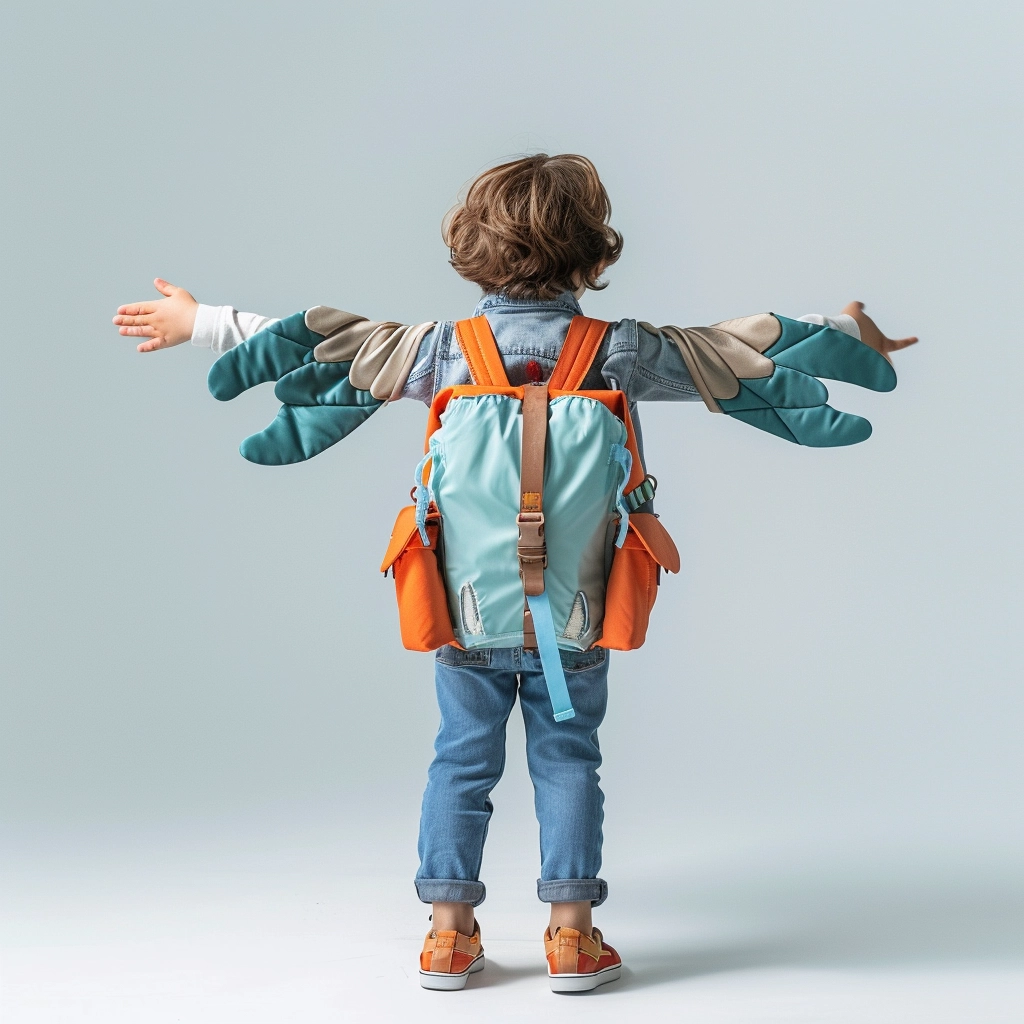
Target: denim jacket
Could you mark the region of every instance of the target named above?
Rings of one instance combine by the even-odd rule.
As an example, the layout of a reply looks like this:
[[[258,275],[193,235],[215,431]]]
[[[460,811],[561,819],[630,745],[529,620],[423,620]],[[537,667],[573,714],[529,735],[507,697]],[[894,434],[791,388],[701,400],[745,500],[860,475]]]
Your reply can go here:
[[[590,390],[614,389],[624,391],[632,409],[638,401],[688,401],[701,400],[676,344],[647,325],[640,326],[635,320],[621,320],[611,325],[583,387]],[[551,300],[517,299],[498,294],[485,295],[471,315],[487,317],[513,387],[527,382],[525,364],[532,359],[539,363],[548,377],[557,359],[573,316],[583,315],[579,303],[569,291]],[[445,387],[471,383],[470,373],[454,335],[453,322],[441,322],[424,338],[401,397],[414,398],[429,403],[437,392]]]
[[[701,400],[675,342],[628,319],[611,324],[582,388],[586,390],[622,390],[627,398],[640,452],[643,459],[642,431],[637,408],[638,401],[697,401]],[[548,378],[558,357],[572,318],[583,313],[573,293],[567,292],[551,300],[517,299],[498,294],[484,295],[472,316],[487,316],[511,384],[516,387],[527,382],[526,362],[536,360]],[[430,403],[436,393],[446,387],[472,383],[470,372],[454,334],[454,323],[441,321],[424,339],[401,396]]]

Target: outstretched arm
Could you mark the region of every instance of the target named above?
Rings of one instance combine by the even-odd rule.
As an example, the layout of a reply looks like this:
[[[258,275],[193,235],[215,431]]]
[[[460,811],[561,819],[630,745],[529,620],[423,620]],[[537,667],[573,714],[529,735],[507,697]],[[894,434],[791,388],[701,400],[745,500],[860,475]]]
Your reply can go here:
[[[400,397],[420,347],[434,329],[434,321],[409,327],[395,322],[379,322],[321,305],[281,320],[236,311],[231,306],[204,306],[185,290],[159,278],[153,283],[165,299],[122,305],[113,320],[122,335],[147,339],[137,345],[139,352],[156,351],[189,341],[222,354],[210,370],[207,383],[213,396],[225,401],[260,383],[276,381],[275,394],[283,404],[274,421],[262,431],[244,440],[239,450],[247,460],[268,465],[283,465],[311,458],[347,435],[384,403]]]
[[[410,326],[392,322],[379,322],[329,307],[319,306],[274,322],[240,346],[229,351],[212,365],[208,378],[209,390],[218,400],[229,400],[259,383],[276,381],[275,396],[283,403],[274,421],[266,429],[244,440],[239,451],[247,460],[264,465],[283,465],[310,459],[346,436],[387,401],[399,398],[421,345],[434,328],[433,322]]]
[[[863,303],[850,303],[839,317],[808,316],[798,321],[768,313],[721,322],[709,327],[682,328],[671,325],[657,328],[645,323],[638,324],[638,375],[661,381],[652,395],[636,394],[635,398],[681,398],[682,381],[714,412],[723,413],[793,442],[814,447],[842,446],[865,440],[871,433],[870,423],[863,418],[838,411],[827,405],[828,391],[818,378],[844,381],[878,391],[890,391],[897,385],[889,354],[916,342],[917,338],[889,339],[864,312]]]

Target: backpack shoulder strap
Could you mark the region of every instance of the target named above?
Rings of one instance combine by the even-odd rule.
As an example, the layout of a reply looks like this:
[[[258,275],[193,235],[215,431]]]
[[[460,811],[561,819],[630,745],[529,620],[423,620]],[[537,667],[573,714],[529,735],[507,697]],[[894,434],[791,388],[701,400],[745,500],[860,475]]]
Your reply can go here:
[[[567,391],[575,391],[579,389],[588,373],[610,323],[576,315],[572,320],[564,343],[549,381],[549,388]]]
[[[455,322],[455,335],[469,368],[474,384],[499,387],[509,387],[509,382],[492,331],[485,316]]]

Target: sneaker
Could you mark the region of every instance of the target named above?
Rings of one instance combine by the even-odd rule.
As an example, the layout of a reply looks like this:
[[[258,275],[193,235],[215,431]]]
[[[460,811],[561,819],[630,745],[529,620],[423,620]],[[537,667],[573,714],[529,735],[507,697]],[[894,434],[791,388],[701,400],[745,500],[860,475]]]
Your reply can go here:
[[[551,990],[555,992],[579,992],[592,990],[601,985],[619,979],[621,971],[621,959],[613,948],[604,944],[602,934],[597,928],[590,937],[573,928],[559,927],[553,937],[547,929],[544,938]]]
[[[452,930],[430,931],[426,937],[420,959],[420,983],[423,988],[438,990],[458,990],[465,987],[469,974],[482,970],[485,965],[479,927],[474,921],[474,933],[470,936]]]

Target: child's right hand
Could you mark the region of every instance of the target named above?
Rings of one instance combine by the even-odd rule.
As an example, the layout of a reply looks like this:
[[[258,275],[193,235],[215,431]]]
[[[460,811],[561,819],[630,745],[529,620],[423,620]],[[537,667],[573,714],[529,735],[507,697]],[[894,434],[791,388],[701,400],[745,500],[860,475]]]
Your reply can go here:
[[[881,354],[887,361],[892,362],[890,357],[891,353],[905,348],[918,342],[918,338],[914,336],[898,339],[891,339],[884,335],[874,322],[864,311],[864,303],[859,301],[852,301],[841,312],[850,316],[858,323],[861,335],[861,341]]]
[[[148,352],[177,345],[190,340],[192,336],[198,304],[194,297],[184,289],[173,285],[158,277],[154,282],[156,288],[166,299],[123,305],[119,307],[112,323],[119,326],[119,333],[124,336],[143,337],[149,339],[137,345],[138,352]]]

